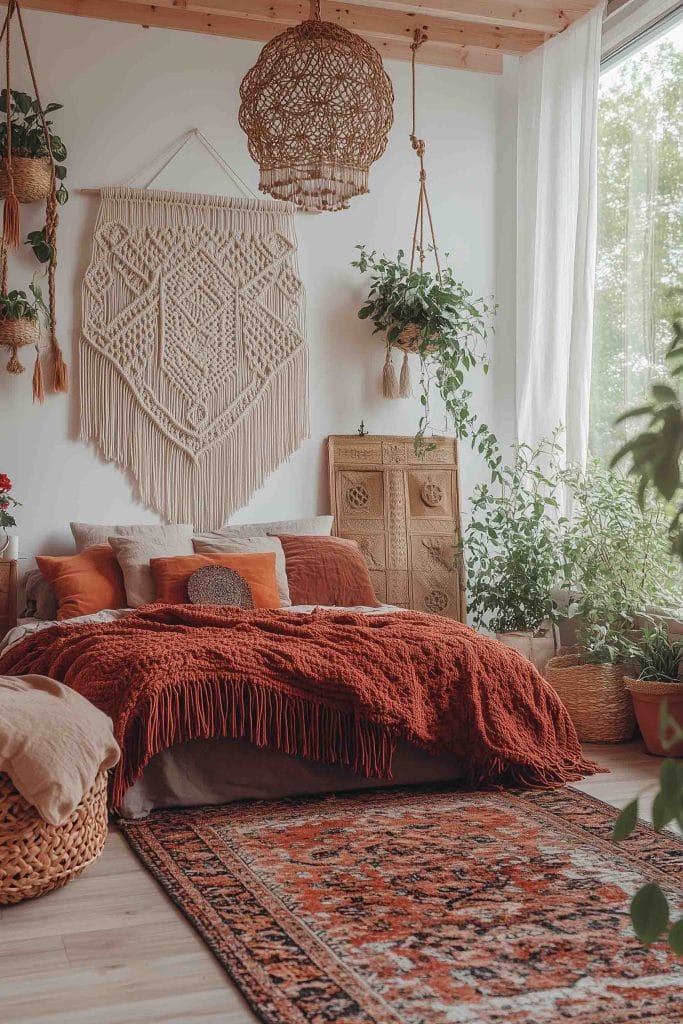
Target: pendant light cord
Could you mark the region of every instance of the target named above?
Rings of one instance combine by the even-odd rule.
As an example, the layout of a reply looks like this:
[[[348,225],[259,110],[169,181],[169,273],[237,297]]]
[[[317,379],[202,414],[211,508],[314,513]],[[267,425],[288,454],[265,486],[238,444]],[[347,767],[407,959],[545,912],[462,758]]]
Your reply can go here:
[[[410,271],[413,272],[417,254],[420,272],[424,271],[425,255],[425,213],[439,281],[441,282],[441,269],[431,209],[426,186],[427,175],[425,165],[425,157],[426,145],[425,140],[417,137],[416,116],[416,55],[419,48],[429,37],[417,27],[411,44],[412,92],[412,128],[410,136],[411,145],[418,157],[420,164],[418,201],[412,241]]]
[[[310,5],[310,16],[309,20],[320,21],[321,19],[321,5],[320,0],[311,0]]]

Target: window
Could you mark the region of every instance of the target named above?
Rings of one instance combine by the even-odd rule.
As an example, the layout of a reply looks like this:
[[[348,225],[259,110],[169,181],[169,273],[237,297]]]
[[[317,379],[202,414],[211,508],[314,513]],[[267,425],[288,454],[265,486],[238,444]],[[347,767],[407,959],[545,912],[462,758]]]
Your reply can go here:
[[[683,24],[679,22],[601,75],[598,122],[598,235],[589,442],[592,453],[608,460],[626,436],[626,426],[615,426],[614,421],[626,408],[638,405],[646,395],[649,382],[661,374],[664,353],[671,339],[671,319],[683,306]]]

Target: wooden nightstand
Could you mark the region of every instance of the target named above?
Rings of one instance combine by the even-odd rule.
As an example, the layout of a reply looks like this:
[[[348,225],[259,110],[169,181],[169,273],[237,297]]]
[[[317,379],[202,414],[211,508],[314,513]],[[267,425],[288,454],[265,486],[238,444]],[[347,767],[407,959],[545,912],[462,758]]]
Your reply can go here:
[[[5,634],[17,624],[17,561],[0,560],[0,638],[4,637]]]

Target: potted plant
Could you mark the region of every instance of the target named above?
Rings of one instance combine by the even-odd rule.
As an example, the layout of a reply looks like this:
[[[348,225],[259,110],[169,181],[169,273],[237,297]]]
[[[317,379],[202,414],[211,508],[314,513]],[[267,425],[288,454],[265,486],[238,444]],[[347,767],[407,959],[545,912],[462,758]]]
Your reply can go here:
[[[34,279],[29,286],[32,299],[23,290],[14,290],[6,294],[0,294],[0,344],[9,348],[12,353],[6,369],[12,373],[21,373],[24,369],[18,358],[18,349],[31,344],[38,346],[40,335],[40,326],[39,319],[41,315],[47,326],[49,322],[49,312],[44,302],[41,289]]]
[[[357,246],[360,255],[351,264],[362,273],[371,274],[368,297],[358,313],[359,319],[372,319],[374,332],[385,335],[387,350],[384,374],[385,395],[398,398],[399,390],[391,361],[392,346],[404,352],[400,392],[404,396],[410,393],[408,371],[408,353],[415,353],[420,357],[421,373],[420,382],[422,411],[416,436],[417,448],[426,444],[424,438],[430,428],[430,385],[434,383],[456,434],[461,439],[469,436],[472,444],[485,458],[494,474],[501,462],[496,439],[486,424],[480,423],[470,408],[472,393],[464,386],[466,375],[478,366],[487,374],[489,365],[486,354],[486,343],[492,330],[495,305],[480,298],[475,299],[465,285],[457,281],[449,267],[434,272],[411,269],[401,249],[394,260],[367,251],[365,246]]]
[[[683,757],[683,740],[670,744],[666,735],[662,735],[660,728],[664,708],[668,716],[679,726],[678,733],[683,727],[683,679],[681,675],[683,664],[683,640],[670,637],[667,625],[660,624],[644,628],[639,638],[626,644],[625,651],[639,671],[637,677],[625,676],[625,684],[633,698],[637,721],[647,748],[650,753],[660,756]]]
[[[563,477],[572,497],[573,521],[565,536],[565,557],[572,570],[569,586],[578,595],[570,608],[579,624],[575,649],[549,661],[545,674],[564,702],[582,740],[592,742],[618,742],[631,738],[635,725],[632,699],[624,683],[625,643],[637,630],[639,616],[653,606],[665,609],[675,609],[683,592],[683,574],[680,566],[670,555],[666,504],[652,497],[639,505],[637,485],[623,474],[603,467],[597,460],[590,460],[585,472],[570,468]]]
[[[16,196],[21,203],[30,203],[46,199],[49,195],[51,184],[51,162],[38,102],[27,94],[16,90],[9,90],[9,111],[11,123],[11,136],[12,172]],[[57,201],[62,204],[68,200],[68,193],[63,184],[66,173],[65,160],[68,153],[61,138],[52,131],[52,122],[46,115],[63,108],[61,104],[49,103],[44,109],[52,156],[55,162],[55,175],[61,183],[56,193]],[[0,195],[6,196],[10,190],[5,164],[8,154],[8,133],[6,119],[8,99],[7,89],[0,91],[0,129]]]
[[[560,511],[558,492],[560,485],[559,455],[562,451],[557,432],[551,439],[543,440],[534,448],[524,444],[514,445],[514,461],[500,469],[500,478],[495,485],[479,484],[474,493],[465,539],[469,611],[475,626],[492,630],[501,642],[520,651],[542,671],[555,652],[554,624],[558,617],[558,610],[551,596],[554,587],[563,583],[567,575],[563,538],[567,523]]]
[[[12,480],[5,474],[0,472],[0,527],[3,531],[3,535],[0,539],[0,559],[7,557],[7,553],[11,546],[12,540],[7,532],[8,528],[12,528],[16,526],[16,522],[10,510],[11,509],[19,506],[21,504],[11,495],[12,485]]]

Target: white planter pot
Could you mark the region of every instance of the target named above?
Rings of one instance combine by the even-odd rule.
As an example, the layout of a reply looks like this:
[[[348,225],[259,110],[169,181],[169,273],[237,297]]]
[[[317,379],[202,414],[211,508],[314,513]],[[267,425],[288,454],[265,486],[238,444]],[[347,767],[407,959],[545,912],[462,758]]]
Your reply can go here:
[[[525,657],[543,674],[547,663],[556,653],[555,641],[551,632],[547,635],[535,635],[529,632],[508,632],[496,634],[496,640],[517,651]]]
[[[18,536],[11,534],[6,535],[0,530],[0,560],[9,561],[16,561],[19,556],[19,540]]]

